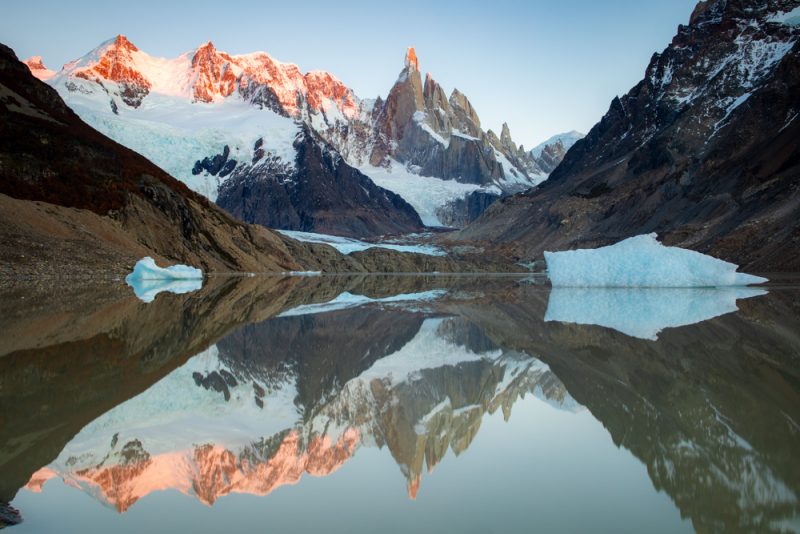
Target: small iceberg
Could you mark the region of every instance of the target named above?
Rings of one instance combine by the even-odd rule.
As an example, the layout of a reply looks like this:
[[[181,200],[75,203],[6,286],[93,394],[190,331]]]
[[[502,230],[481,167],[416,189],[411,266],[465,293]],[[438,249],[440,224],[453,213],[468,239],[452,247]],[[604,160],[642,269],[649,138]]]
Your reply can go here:
[[[544,252],[549,277],[553,287],[669,287],[676,288],[697,287],[742,286],[767,282],[766,278],[736,272],[738,266],[698,252],[681,248],[664,246],[657,241],[655,232],[626,239],[613,245],[594,249],[586,249],[558,252]]]
[[[184,265],[176,265],[164,268],[157,266],[154,259],[150,257],[145,257],[137,262],[132,273],[127,276],[125,280],[128,285],[132,287],[137,297],[144,302],[148,303],[153,301],[158,293],[165,291],[177,294],[188,293],[202,288],[203,278],[202,270]]]
[[[544,320],[587,325],[595,325],[613,329],[632,337],[656,341],[658,335],[663,329],[691,325],[738,310],[736,300],[764,295],[767,291],[755,288],[739,287],[704,288],[568,288],[554,287],[550,294]]]

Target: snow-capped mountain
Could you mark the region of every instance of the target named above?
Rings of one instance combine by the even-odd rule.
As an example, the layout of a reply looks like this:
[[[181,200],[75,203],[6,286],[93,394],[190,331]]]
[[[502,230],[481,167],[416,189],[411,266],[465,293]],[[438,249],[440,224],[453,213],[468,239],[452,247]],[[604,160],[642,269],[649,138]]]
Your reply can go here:
[[[756,273],[798,269],[800,218],[796,194],[800,183],[797,153],[800,148],[800,30],[797,0],[709,0],[698,3],[687,25],[681,25],[671,43],[660,53],[653,54],[642,80],[623,96],[614,98],[605,116],[568,153],[546,182],[531,192],[504,200],[461,234],[461,239],[516,243],[521,257],[532,258],[541,254],[543,246],[550,250],[603,245],[639,234],[656,232],[669,243],[725,259]]]
[[[548,173],[552,172],[564,158],[568,150],[579,140],[586,136],[585,135],[572,129],[572,131],[555,135],[530,150],[531,156],[536,159],[540,167]]]
[[[451,448],[458,454],[467,448],[477,433],[484,415],[501,409],[507,418],[514,403],[528,393],[558,408],[571,411],[580,409],[546,365],[528,355],[479,344],[466,322],[455,318],[420,319],[416,314],[398,311],[374,313],[366,309],[324,313],[319,316],[289,316],[253,325],[201,353],[138,396],[118,406],[87,425],[68,444],[53,463],[33,474],[27,488],[38,491],[49,478],[60,477],[122,513],[150,492],[173,488],[209,504],[230,493],[265,495],[284,485],[298,483],[303,476],[326,476],[341,467],[362,447],[386,447],[398,464],[411,498],[416,497],[425,467],[430,472]],[[361,339],[339,325],[374,319],[395,321],[400,327],[381,336]],[[339,357],[335,365],[325,364],[328,356],[315,349],[332,335],[341,338],[334,348]],[[308,357],[320,365],[306,366]]]
[[[255,180],[273,182],[259,194],[271,196],[258,202],[263,205],[285,204],[277,199],[299,194],[284,185],[297,179],[286,175],[304,173],[296,164],[298,149],[295,144],[305,123],[314,131],[321,151],[340,153],[339,163],[359,169],[352,175],[363,175],[409,202],[428,226],[474,218],[452,215],[474,192],[492,200],[506,193],[524,189],[545,179],[547,175],[535,157],[514,143],[505,124],[500,136],[481,130],[479,118],[466,96],[455,89],[448,99],[429,73],[423,86],[415,51],[409,48],[404,68],[386,99],[362,100],[332,74],[322,71],[302,73],[296,65],[278,61],[262,51],[236,56],[217,50],[211,42],[171,59],[150,56],[121,35],[107,41],[52,76],[36,58],[29,59],[29,68],[55,87],[68,104],[90,125],[143,155],[209,199],[216,200],[222,183],[235,178],[238,188]],[[413,219],[406,208],[398,218],[393,207],[382,204],[361,206],[376,228],[389,228],[388,220]],[[325,230],[315,222],[323,210],[315,209],[274,219],[284,221],[284,230]],[[324,214],[342,214],[353,208],[330,201]],[[331,189],[345,183],[343,194],[359,184],[339,177],[337,182],[325,181]],[[225,166],[216,169],[214,157],[225,154]],[[397,225],[396,231],[413,231],[413,225]],[[364,236],[363,229],[350,228],[349,235]],[[242,215],[249,211],[238,206],[230,211]],[[302,218],[304,226],[291,225]],[[301,202],[291,202],[294,211]]]
[[[32,56],[24,61],[34,76],[42,81],[46,81],[53,77],[57,73],[49,69],[45,66],[41,57],[42,56]]]

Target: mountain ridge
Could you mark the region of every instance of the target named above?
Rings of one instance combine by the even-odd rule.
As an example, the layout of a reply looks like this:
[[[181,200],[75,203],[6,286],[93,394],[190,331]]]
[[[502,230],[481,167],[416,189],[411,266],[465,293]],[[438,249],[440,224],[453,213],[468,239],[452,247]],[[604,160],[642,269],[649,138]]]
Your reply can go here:
[[[510,255],[527,261],[541,258],[542,251],[601,246],[638,234],[657,232],[666,244],[689,248],[733,262],[751,271],[797,271],[800,267],[800,207],[798,203],[800,121],[794,120],[800,107],[800,27],[782,19],[796,7],[796,2],[773,0],[768,5],[746,0],[700,2],[688,26],[682,25],[665,50],[652,56],[643,79],[625,95],[613,99],[605,116],[571,149],[546,182],[528,191],[495,204],[453,239],[489,241],[514,249]]]

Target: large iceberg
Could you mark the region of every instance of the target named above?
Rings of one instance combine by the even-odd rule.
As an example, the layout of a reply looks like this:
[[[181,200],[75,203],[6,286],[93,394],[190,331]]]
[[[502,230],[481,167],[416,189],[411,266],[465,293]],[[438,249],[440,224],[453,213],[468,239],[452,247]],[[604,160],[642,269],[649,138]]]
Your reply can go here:
[[[544,253],[549,277],[554,287],[671,287],[675,288],[694,287],[738,286],[767,282],[765,278],[736,272],[738,266],[691,250],[664,246],[657,241],[655,232],[626,239],[613,245],[596,249],[585,249],[569,251]]]
[[[571,288],[554,287],[550,294],[544,320],[580,324],[601,326],[613,329],[632,337],[654,340],[663,329],[690,325],[738,310],[736,300],[767,294],[763,289],[740,287],[694,288]]]
[[[128,285],[132,287],[137,297],[144,302],[152,302],[157,294],[164,291],[181,294],[197,290],[202,288],[203,274],[202,270],[184,265],[176,265],[164,268],[157,266],[154,259],[150,257],[145,257],[137,262],[132,273],[127,276],[125,280]]]

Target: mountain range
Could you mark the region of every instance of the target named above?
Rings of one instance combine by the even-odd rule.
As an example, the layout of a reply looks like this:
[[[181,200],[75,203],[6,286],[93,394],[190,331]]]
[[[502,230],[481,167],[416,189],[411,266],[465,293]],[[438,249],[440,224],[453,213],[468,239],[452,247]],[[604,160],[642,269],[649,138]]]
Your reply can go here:
[[[33,74],[53,85],[79,115],[98,130],[143,155],[192,188],[245,221],[288,230],[312,231],[359,237],[416,231],[425,226],[464,225],[500,196],[524,190],[542,181],[562,158],[573,134],[557,138],[534,154],[513,141],[505,123],[500,134],[482,130],[478,115],[466,96],[456,89],[448,96],[429,73],[423,82],[415,49],[409,47],[401,74],[385,99],[361,99],[333,75],[323,71],[301,72],[296,65],[280,62],[263,52],[234,56],[218,50],[209,42],[172,60],[149,56],[120,34],[53,74],[38,57],[25,60]],[[329,163],[307,160],[312,153],[331,154]]]

